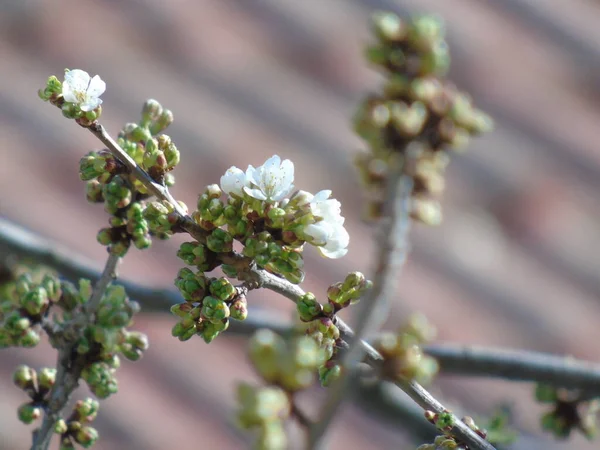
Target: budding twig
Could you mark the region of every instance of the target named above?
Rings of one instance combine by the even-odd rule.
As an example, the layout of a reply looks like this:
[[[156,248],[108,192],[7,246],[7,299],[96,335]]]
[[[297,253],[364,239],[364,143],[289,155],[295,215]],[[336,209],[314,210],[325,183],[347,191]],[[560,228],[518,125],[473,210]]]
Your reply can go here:
[[[72,356],[77,354],[74,350],[79,333],[87,323],[91,322],[107,287],[116,277],[116,269],[121,257],[110,253],[105,265],[104,270],[94,287],[93,293],[86,306],[86,313],[76,318],[71,325],[73,330],[78,332],[73,334],[74,339],[71,340],[70,344],[60,348],[58,353],[56,381],[50,392],[45,409],[44,417],[41,427],[33,432],[32,450],[45,450],[49,447],[56,423],[60,418],[60,414],[78,385],[81,374],[84,367],[84,361]]]
[[[568,389],[578,389],[594,392],[600,385],[600,364],[567,357],[538,352],[478,346],[466,346],[447,343],[423,345],[423,351],[436,359],[440,366],[440,372],[469,376],[487,377],[526,382],[540,382]],[[101,275],[92,262],[75,251],[20,227],[0,217],[0,254],[5,258],[15,257],[30,258],[57,271],[68,280],[75,281],[81,278],[98,279]],[[170,307],[183,301],[181,294],[175,289],[149,287],[120,278],[119,284],[123,285],[129,296],[141,303],[144,312],[168,312]],[[290,329],[290,325],[280,320],[278,315],[265,310],[251,307],[248,318],[243,322],[233,321],[227,331],[246,336],[261,328],[269,328],[280,334],[286,334]],[[296,303],[305,293],[300,287],[280,278],[265,272],[257,278],[261,286],[276,292]],[[366,341],[362,341],[366,361],[376,368],[382,361],[381,355]],[[336,318],[336,324],[344,341],[352,341],[354,334],[353,330],[341,318]],[[0,264],[8,262],[0,258]]]

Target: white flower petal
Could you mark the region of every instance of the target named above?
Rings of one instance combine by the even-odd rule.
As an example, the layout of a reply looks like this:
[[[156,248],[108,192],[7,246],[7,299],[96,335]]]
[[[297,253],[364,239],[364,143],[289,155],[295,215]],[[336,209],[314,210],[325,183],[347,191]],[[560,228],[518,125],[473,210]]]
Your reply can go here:
[[[102,102],[102,100],[98,98],[90,98],[80,105],[80,109],[83,111],[91,111],[98,107]]]
[[[86,72],[79,69],[75,69],[71,70],[65,74],[65,83],[74,91],[80,91],[85,92],[88,88],[91,79],[90,75]]]
[[[91,111],[98,107],[103,102],[99,97],[105,91],[106,86],[103,80],[97,75],[91,78],[87,72],[79,69],[74,69],[66,73],[64,82],[62,86],[62,93],[63,97],[66,102],[75,103],[79,106],[82,111]]]
[[[349,235],[346,229],[342,226],[336,226],[334,231],[325,245],[319,248],[319,250],[323,256],[333,259],[339,258],[343,256],[348,252],[347,247],[349,243]]]
[[[243,192],[243,188],[249,184],[246,177],[245,173],[240,169],[234,166],[232,166],[227,170],[225,174],[221,177],[220,182],[221,189],[227,194],[234,194],[241,197]]]
[[[327,243],[328,239],[332,231],[332,227],[326,222],[322,221],[317,223],[311,224],[305,227],[303,231],[306,235],[312,238],[311,243],[314,245],[324,245]]]
[[[245,193],[254,198],[262,201],[266,201],[268,199],[266,195],[259,189],[252,189],[246,186],[243,189]]]
[[[106,83],[96,74],[91,80],[87,89],[87,94],[92,97],[98,97],[104,93],[106,89]]]
[[[294,188],[293,182],[294,176],[294,168],[293,164],[289,159],[282,162],[278,155],[274,155],[265,162],[262,166],[255,168],[250,164],[246,171],[246,177],[249,182],[254,185],[252,189],[246,189],[245,192],[257,199],[271,201],[278,201],[282,200],[292,192]]]

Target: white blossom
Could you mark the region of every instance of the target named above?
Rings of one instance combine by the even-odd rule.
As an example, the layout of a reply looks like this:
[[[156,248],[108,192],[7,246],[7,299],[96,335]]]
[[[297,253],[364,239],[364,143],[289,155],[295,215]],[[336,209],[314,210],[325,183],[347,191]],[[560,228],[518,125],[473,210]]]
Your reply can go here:
[[[261,166],[255,168],[249,164],[246,174],[246,178],[251,186],[244,186],[243,190],[250,196],[259,200],[266,201],[279,201],[283,199],[292,192],[294,187],[293,183],[294,179],[294,164],[289,160],[282,161],[278,155],[275,155],[270,158]]]
[[[313,245],[316,245],[323,256],[334,259],[344,256],[347,252],[347,247],[349,243],[349,234],[343,225],[345,220],[341,215],[341,205],[338,200],[331,198],[331,190],[324,190],[319,192],[310,198],[311,194],[306,193],[304,194],[308,201],[311,212],[316,221],[310,224],[303,229],[304,233],[311,238],[310,241]]]
[[[223,192],[227,194],[234,194],[240,197],[244,196],[243,195],[243,188],[249,186],[249,182],[248,181],[245,173],[240,169],[234,166],[231,166],[220,179],[220,186]]]
[[[106,88],[105,82],[97,75],[92,78],[87,72],[79,69],[69,70],[65,75],[65,79],[62,85],[62,96],[66,102],[76,103],[82,111],[91,111],[97,108],[103,101],[99,98],[104,92]]]

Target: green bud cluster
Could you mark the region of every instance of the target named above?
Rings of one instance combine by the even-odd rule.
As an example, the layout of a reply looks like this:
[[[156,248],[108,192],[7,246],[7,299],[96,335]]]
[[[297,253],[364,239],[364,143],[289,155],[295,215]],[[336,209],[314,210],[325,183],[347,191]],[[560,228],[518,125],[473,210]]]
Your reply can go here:
[[[63,289],[69,283],[60,281],[56,276],[47,274],[38,282],[34,282],[32,276],[28,273],[24,273],[13,282],[10,290],[5,291],[6,295],[0,300],[0,349],[11,346],[32,347],[37,345],[41,339],[39,325],[42,319],[54,304],[63,304],[69,293]]]
[[[330,286],[327,291],[327,296],[330,304],[336,312],[352,304],[356,303],[365,292],[372,287],[372,282],[366,279],[362,273],[358,272],[351,272],[346,277],[344,281],[336,283]]]
[[[187,265],[194,266],[202,272],[207,272],[212,270],[219,265],[216,252],[209,249],[207,245],[201,243],[196,241],[185,242],[180,245],[177,255],[180,259],[184,261]]]
[[[118,391],[118,387],[117,380],[115,376],[116,369],[120,366],[120,361],[117,355],[106,361],[99,361],[86,365],[81,374],[81,377],[87,384],[92,393],[101,399],[107,398]]]
[[[179,271],[178,276],[175,280],[175,285],[182,294],[186,302],[175,305],[171,308],[171,312],[181,320],[172,328],[172,335],[182,341],[186,341],[196,334],[200,336],[208,343],[215,339],[219,334],[228,328],[230,319],[239,320],[246,320],[248,312],[246,297],[238,292],[227,278],[209,278],[201,271],[195,273],[186,267]]]
[[[373,194],[370,216],[376,218],[381,215],[382,195],[390,166],[400,157],[405,172],[414,179],[412,210],[412,218],[427,224],[438,224],[441,220],[441,208],[436,198],[444,189],[444,172],[449,160],[448,148],[463,148],[472,136],[488,131],[492,128],[492,121],[489,116],[473,106],[468,95],[459,91],[443,78],[449,66],[449,51],[445,40],[443,23],[433,16],[420,16],[405,20],[391,12],[378,12],[373,15],[373,29],[376,41],[367,51],[367,59],[385,73],[387,79],[380,93],[371,95],[361,104],[354,120],[355,131],[368,144],[370,151],[360,155],[356,163],[364,183]],[[420,145],[409,145],[415,142]]]
[[[146,188],[141,182],[130,175],[126,166],[118,160],[107,150],[91,151],[80,160],[80,177],[86,183],[86,199],[92,203],[103,203],[106,211],[110,214],[109,227],[101,229],[97,236],[98,242],[108,247],[113,254],[124,256],[132,244],[139,249],[149,248],[151,244],[151,234],[156,234],[161,240],[171,236],[178,217],[171,206],[157,201],[151,208],[145,205],[150,196]],[[174,120],[171,111],[164,109],[156,100],[148,100],[144,105],[139,123],[127,123],[118,135],[117,142],[134,161],[158,183],[167,186],[173,185],[175,179],[170,172],[180,163],[180,153],[170,137],[160,133]],[[62,84],[54,77],[50,77],[44,90],[40,92],[40,97],[62,108],[67,117],[76,118],[82,126],[90,126],[100,113],[101,108],[86,113],[82,112],[76,104],[65,102],[62,98]]]
[[[541,425],[543,429],[553,434],[556,438],[563,439],[569,437],[572,431],[577,429],[581,431],[587,439],[592,439],[598,434],[598,417],[600,413],[600,400],[596,399],[590,400],[580,400],[578,396],[569,391],[540,383],[535,387],[535,397],[538,402],[552,405],[552,409],[544,413],[541,418]]]
[[[75,405],[72,413],[68,420],[60,419],[56,422],[54,432],[60,435],[60,449],[74,449],[76,443],[84,448],[89,448],[93,446],[99,437],[97,430],[89,425],[96,417],[99,409],[99,402],[88,397],[86,400],[79,400]]]
[[[292,283],[299,284],[304,278],[304,274],[303,270],[304,264],[303,258],[299,248],[294,248],[276,241],[271,233],[265,231],[251,236],[245,241],[243,254],[254,259],[259,266],[282,276]]]
[[[240,428],[256,430],[258,435],[254,448],[258,450],[267,450],[288,448],[288,442],[285,429],[285,420],[290,416],[291,408],[291,402],[289,396],[283,389],[274,386],[260,387],[243,383],[238,386],[237,397],[239,408],[237,414],[237,421]]]
[[[440,413],[436,413],[432,411],[425,411],[425,418],[444,433],[436,437],[433,443],[420,445],[416,450],[468,450],[469,446],[461,441],[450,433],[454,426],[454,416],[447,410]],[[471,417],[466,416],[460,420],[469,427],[469,428],[483,439],[487,438],[487,432],[479,428]]]
[[[33,368],[24,365],[18,366],[13,375],[13,381],[16,386],[22,390],[29,396],[30,400],[19,407],[17,412],[19,420],[26,424],[30,424],[41,416],[46,399],[56,380],[56,369],[50,368],[43,368],[36,372]]]
[[[125,167],[106,150],[90,152],[80,160],[80,178],[86,182],[86,199],[92,203],[103,203],[106,212],[110,214],[109,227],[101,229],[97,236],[98,242],[108,247],[114,253],[124,257],[132,242],[137,249],[147,249],[151,244],[150,227],[143,214],[145,194],[140,193],[125,172]]]
[[[261,329],[254,334],[250,342],[249,350],[250,358],[259,374],[266,382],[280,386],[288,392],[293,392],[307,388],[314,383],[317,370],[326,361],[326,354],[316,341],[307,336],[299,336],[287,341],[272,331],[265,329]]]
[[[384,359],[384,374],[388,377],[394,379],[415,380],[424,384],[429,383],[438,371],[438,365],[436,360],[429,356],[424,354],[421,345],[434,338],[435,332],[424,316],[420,315],[413,315],[405,326],[396,333],[388,332],[383,333],[373,345],[380,352]]]
[[[167,201],[155,201],[147,204],[143,212],[143,217],[146,221],[152,234],[161,239],[169,239],[174,233],[174,229],[179,223],[179,217],[173,205]],[[183,209],[187,211],[187,206],[181,202],[178,202]]]
[[[323,387],[328,386],[340,376],[342,367],[337,364],[338,350],[341,343],[340,331],[334,323],[332,317],[323,316],[304,324],[303,327],[306,336],[311,338],[324,353],[324,359],[318,368],[319,379]],[[298,310],[306,308],[306,306],[300,306],[300,302],[310,307],[310,304],[314,305],[312,300],[314,296],[308,292],[298,304]],[[323,309],[326,310],[328,305],[324,305]]]

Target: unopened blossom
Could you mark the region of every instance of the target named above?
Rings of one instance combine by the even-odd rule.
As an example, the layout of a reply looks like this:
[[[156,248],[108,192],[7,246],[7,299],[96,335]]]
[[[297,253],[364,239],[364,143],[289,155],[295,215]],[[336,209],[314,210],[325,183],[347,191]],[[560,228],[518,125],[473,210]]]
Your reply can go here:
[[[255,168],[249,164],[246,174],[246,180],[251,184],[248,186],[244,186],[243,190],[250,196],[259,200],[266,201],[279,201],[283,199],[292,192],[294,187],[293,183],[294,179],[294,164],[289,160],[282,161],[278,155],[275,155],[270,158],[261,166]]]
[[[341,205],[338,200],[331,198],[331,190],[324,190],[319,192],[310,198],[312,194],[304,193],[305,197],[308,201],[311,213],[315,219],[315,222],[310,224],[304,228],[304,232],[310,239],[310,243],[317,246],[323,256],[334,259],[344,256],[347,252],[347,247],[349,243],[349,234],[343,225],[345,220],[341,215]]]
[[[246,175],[242,170],[232,165],[220,179],[220,186],[223,192],[227,194],[233,194],[242,197],[244,187],[249,186]]]
[[[97,108],[103,101],[99,98],[104,92],[106,88],[105,82],[97,75],[92,78],[87,72],[79,69],[76,69],[66,72],[64,81],[62,85],[62,95],[65,101],[77,104],[82,111],[91,111]]]

